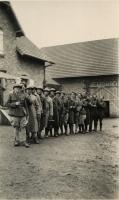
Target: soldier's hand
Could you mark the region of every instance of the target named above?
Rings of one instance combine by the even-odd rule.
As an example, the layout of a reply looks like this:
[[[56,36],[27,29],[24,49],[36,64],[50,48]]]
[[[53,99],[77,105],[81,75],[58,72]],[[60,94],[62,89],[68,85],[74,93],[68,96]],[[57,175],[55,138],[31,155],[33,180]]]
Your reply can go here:
[[[19,106],[20,104],[20,102],[16,102],[16,105]]]

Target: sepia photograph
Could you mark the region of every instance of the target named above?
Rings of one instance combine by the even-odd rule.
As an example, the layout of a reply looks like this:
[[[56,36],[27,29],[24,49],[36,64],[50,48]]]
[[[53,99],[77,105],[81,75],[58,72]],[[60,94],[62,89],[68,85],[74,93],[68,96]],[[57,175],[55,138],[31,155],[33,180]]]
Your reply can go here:
[[[16,0],[0,1],[0,199],[3,200],[72,200],[118,200],[119,198],[119,0]]]

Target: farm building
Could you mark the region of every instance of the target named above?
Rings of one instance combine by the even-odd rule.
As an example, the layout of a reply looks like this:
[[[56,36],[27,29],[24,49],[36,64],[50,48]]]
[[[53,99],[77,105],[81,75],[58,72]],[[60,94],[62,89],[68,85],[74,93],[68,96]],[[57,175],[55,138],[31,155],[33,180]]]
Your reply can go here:
[[[50,84],[56,86],[59,84],[52,80],[50,76],[45,76],[45,69],[49,66],[53,64],[53,62],[49,60],[49,58],[45,56],[42,52],[41,54],[37,46],[34,45],[26,36],[19,23],[10,3],[6,1],[0,1],[0,107],[5,105],[9,92],[11,91],[14,83],[16,82],[25,81],[27,85],[28,84],[33,84],[42,85],[44,86]],[[4,122],[4,117],[1,109],[0,111],[0,124]]]
[[[4,105],[8,94],[11,89],[14,82],[11,78],[10,75],[11,75],[16,78],[19,77],[27,83],[35,81],[35,84],[39,84],[44,85],[42,84],[46,82],[45,77],[45,68],[53,63],[47,58],[47,57],[40,53],[40,51],[26,36],[21,27],[11,6],[9,2],[4,1],[0,1],[0,73],[0,105]],[[52,82],[55,83],[55,81],[49,79],[51,83]]]
[[[113,38],[111,39],[107,39],[91,41],[78,43],[75,43],[50,47],[42,48],[42,51],[55,62],[55,66],[48,68],[46,72],[51,75],[52,78],[62,85],[62,89],[66,92],[76,91],[77,92],[86,90],[88,92],[92,94],[96,94],[99,96],[104,96],[106,104],[106,110],[105,112],[107,117],[110,116],[114,117],[115,116],[119,116],[119,98],[118,100],[119,94],[119,38]]]

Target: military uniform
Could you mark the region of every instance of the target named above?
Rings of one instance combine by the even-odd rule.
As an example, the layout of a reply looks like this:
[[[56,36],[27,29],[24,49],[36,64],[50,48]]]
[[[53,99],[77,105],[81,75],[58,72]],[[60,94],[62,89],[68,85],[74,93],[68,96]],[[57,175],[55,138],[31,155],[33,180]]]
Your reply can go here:
[[[53,113],[54,127],[54,136],[58,136],[59,127],[60,121],[59,122],[60,118],[60,104],[59,99],[55,96],[53,99]]]
[[[33,94],[31,93],[32,94],[28,94],[27,97],[28,110],[29,114],[29,119],[27,128],[28,132],[32,134],[32,141],[35,143],[39,143],[37,139],[38,126],[37,115],[40,113],[39,104],[37,97]],[[29,89],[33,89],[33,87],[29,87],[31,86],[27,87],[27,91]]]
[[[100,127],[100,131],[102,131],[102,123],[104,116],[105,103],[102,99],[98,99],[100,100],[97,100],[97,118],[99,119],[97,119],[99,122]]]
[[[53,116],[53,102],[50,96],[48,95],[49,96],[45,96],[46,106],[45,121],[45,125],[44,123],[45,129],[45,134],[47,138],[48,134],[48,133],[51,127],[49,127],[49,121],[52,120]],[[49,89],[46,88],[43,90],[49,92]]]
[[[76,103],[75,99],[71,98],[69,100],[69,122],[70,134],[73,134],[74,133],[73,128],[74,123],[75,125],[75,113]]]
[[[91,99],[90,103],[89,103],[90,117],[89,131],[91,132],[92,130],[92,126],[94,120],[94,131],[97,131],[97,122],[98,118],[97,113],[97,99]]]
[[[14,91],[10,93],[8,98],[7,103],[9,110],[9,114],[11,117],[11,123],[15,129],[15,146],[19,146],[20,144],[19,132],[21,129],[22,128],[26,127],[28,120],[27,122],[28,113],[28,109],[26,101],[26,95],[24,93],[20,92],[14,92]],[[17,84],[12,88],[18,87],[22,88],[22,85],[18,84]],[[26,147],[28,147],[27,144]]]

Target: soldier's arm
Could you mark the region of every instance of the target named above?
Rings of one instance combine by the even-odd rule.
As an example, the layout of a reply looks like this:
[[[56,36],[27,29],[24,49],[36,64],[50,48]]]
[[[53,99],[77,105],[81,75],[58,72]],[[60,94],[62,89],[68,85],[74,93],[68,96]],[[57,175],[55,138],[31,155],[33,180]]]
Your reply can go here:
[[[36,97],[35,100],[35,104],[36,112],[39,116],[41,113],[39,107],[39,103]]]

